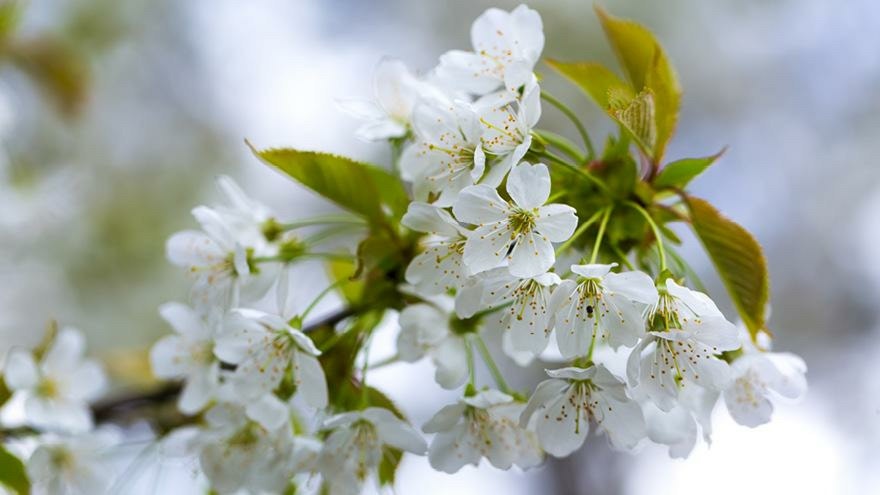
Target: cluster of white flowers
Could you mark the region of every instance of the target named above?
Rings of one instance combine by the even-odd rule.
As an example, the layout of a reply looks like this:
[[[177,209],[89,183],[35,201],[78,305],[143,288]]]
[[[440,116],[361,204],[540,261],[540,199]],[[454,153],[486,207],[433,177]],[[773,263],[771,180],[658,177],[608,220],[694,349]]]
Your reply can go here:
[[[207,409],[207,423],[193,441],[203,469],[216,491],[227,494],[246,487],[278,492],[299,477],[320,474],[331,493],[358,493],[367,481],[376,480],[386,447],[427,456],[433,468],[450,473],[484,458],[500,469],[536,467],[548,454],[565,457],[580,448],[592,426],[607,435],[613,448],[632,450],[648,440],[668,445],[672,456],[686,456],[696,443],[698,425],[708,439],[711,411],[721,394],[736,420],[751,427],[768,421],[772,407],[767,399],[770,389],[791,398],[804,392],[803,363],[795,358],[761,352],[744,339],[707,296],[682,286],[666,272],[656,279],[642,271],[620,271],[617,264],[588,263],[557,267],[557,246],[573,237],[580,221],[573,207],[552,202],[551,174],[546,164],[523,161],[533,147],[533,131],[541,115],[541,90],[533,71],[544,44],[541,17],[524,5],[508,12],[490,8],[471,28],[473,51],[448,51],[434,70],[420,78],[395,59],[380,62],[375,79],[375,101],[343,101],[343,108],[366,121],[357,134],[367,140],[388,140],[402,148],[399,165],[401,177],[412,186],[413,199],[401,225],[422,234],[420,251],[408,264],[403,291],[415,300],[399,313],[398,359],[411,363],[429,355],[436,367],[436,381],[442,388],[462,390],[461,400],[441,409],[421,430],[434,436],[429,443],[395,412],[381,406],[342,411],[330,401],[320,351],[301,327],[303,315],[266,314],[246,307],[278,275],[263,277],[273,262],[291,265],[294,253],[307,252],[267,208],[246,197],[228,178],[219,182],[233,206],[193,210],[203,231],[178,233],[168,241],[168,258],[194,275],[193,308],[172,302],[160,310],[177,334],[162,339],[153,349],[152,362],[158,376],[186,380],[178,407],[188,415]],[[510,390],[486,346],[484,335],[501,331],[504,352],[522,366],[545,354],[560,363],[529,397]],[[599,346],[631,348],[624,379],[593,358]],[[474,355],[482,355],[496,379],[496,389],[477,388]],[[225,469],[230,458],[248,469]]]
[[[686,457],[695,446],[699,431],[709,440],[712,409],[722,397],[735,421],[753,427],[770,420],[773,394],[795,399],[806,391],[805,364],[794,355],[770,353],[724,317],[709,296],[683,286],[684,280],[666,268],[661,238],[648,212],[634,201],[609,198],[586,220],[576,208],[552,200],[573,198],[564,187],[554,189],[548,165],[567,165],[545,149],[546,140],[535,128],[541,116],[542,93],[534,70],[545,44],[541,17],[525,5],[508,12],[490,8],[471,26],[472,50],[446,52],[435,69],[419,77],[398,61],[382,60],[375,76],[375,101],[343,101],[343,108],[366,121],[357,134],[366,140],[389,141],[398,152],[398,172],[413,194],[407,211],[390,231],[404,231],[419,243],[404,250],[405,270],[393,305],[357,308],[326,325],[304,326],[315,303],[348,278],[333,283],[299,314],[288,313],[290,272],[298,270],[302,260],[337,256],[316,248],[337,228],[306,239],[294,233],[299,227],[325,224],[350,230],[372,228],[370,222],[351,217],[327,217],[291,223],[281,223],[270,209],[245,195],[229,177],[218,180],[229,204],[192,210],[202,230],[175,233],[167,242],[167,257],[194,279],[189,304],[173,302],[162,305],[159,313],[175,332],[154,344],[149,357],[156,377],[183,382],[177,408],[193,420],[179,431],[215,493],[277,493],[310,487],[330,494],[358,494],[369,483],[386,483],[402,452],[424,455],[436,470],[453,473],[484,458],[497,469],[530,468],[543,463],[546,454],[566,457],[582,446],[591,428],[606,435],[613,449],[633,450],[649,442],[667,445],[671,456]],[[86,405],[104,380],[95,366],[80,362],[81,347],[66,330],[48,353],[38,368],[28,353],[10,355],[6,383],[26,398],[29,422],[38,427],[55,424],[85,431],[91,424]],[[411,363],[430,356],[438,386],[460,392],[460,399],[440,410],[418,431],[384,395],[368,387],[370,330],[360,329],[357,318],[375,308],[384,313],[391,306],[400,311],[396,360]],[[624,253],[611,263],[600,263],[604,237],[615,208],[637,209],[653,229],[660,259],[655,273],[634,269]],[[529,393],[510,389],[487,341],[521,367],[542,359],[548,376]],[[495,380],[491,388],[476,382],[477,355]],[[258,310],[272,286],[276,297],[276,311]],[[592,245],[574,242],[592,226],[598,227]],[[568,171],[601,183],[579,164]],[[629,356],[617,376],[612,356]],[[348,342],[347,355],[333,354],[340,341]],[[56,472],[42,464],[35,472]],[[37,459],[59,459],[44,452]]]
[[[13,395],[3,409],[13,421],[31,430],[37,440],[24,448],[29,454],[26,466],[34,494],[101,493],[109,486],[109,479],[102,470],[106,465],[111,448],[121,440],[115,430],[103,428],[96,429],[90,405],[106,392],[107,379],[102,368],[96,361],[85,358],[85,339],[79,330],[68,327],[60,330],[46,346],[34,352],[19,348],[12,349],[7,355],[2,378]]]

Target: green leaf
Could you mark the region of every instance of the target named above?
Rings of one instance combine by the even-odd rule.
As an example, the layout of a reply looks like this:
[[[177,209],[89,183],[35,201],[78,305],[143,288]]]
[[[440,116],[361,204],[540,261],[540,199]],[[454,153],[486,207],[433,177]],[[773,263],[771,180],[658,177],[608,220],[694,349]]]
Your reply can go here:
[[[374,224],[387,223],[386,212],[390,212],[394,219],[399,219],[405,212],[409,202],[408,196],[401,181],[395,176],[382,168],[327,153],[301,151],[293,149],[276,149],[258,150],[248,143],[255,155],[265,162],[277,168],[310,189],[340,206],[364,217]]]
[[[726,147],[714,155],[700,158],[688,158],[675,161],[664,166],[653,182],[655,188],[674,188],[683,189],[696,177],[704,171],[721,156],[726,151]]]
[[[757,241],[746,229],[725,217],[705,200],[690,196],[687,200],[695,233],[701,241],[727,289],[740,316],[753,338],[761,331],[766,329],[765,312],[769,297],[769,277],[766,260],[761,247]]]
[[[612,99],[623,99],[628,102],[635,96],[631,87],[610,70],[599,63],[585,62],[574,62],[568,63],[550,59],[545,62],[555,70],[575,84],[586,94],[595,101],[598,106],[606,111],[610,108]]]
[[[30,493],[30,484],[23,462],[0,446],[0,483],[20,495],[26,495]]]
[[[673,134],[676,126],[681,97],[681,88],[674,70],[661,46],[649,30],[635,22],[616,18],[597,6],[596,11],[608,39],[633,88],[638,91],[648,88],[652,94],[655,111],[656,140],[652,147],[652,156],[655,162],[659,162],[662,158],[666,145]]]

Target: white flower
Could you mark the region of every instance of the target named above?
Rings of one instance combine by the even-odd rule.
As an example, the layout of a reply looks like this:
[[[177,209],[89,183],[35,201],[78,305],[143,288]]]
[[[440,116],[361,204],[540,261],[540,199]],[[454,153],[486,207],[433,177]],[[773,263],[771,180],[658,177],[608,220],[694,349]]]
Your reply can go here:
[[[324,427],[332,431],[326,439],[317,465],[330,488],[330,493],[355,495],[361,492],[361,487],[376,471],[383,456],[383,448],[387,446],[420,455],[424,455],[426,448],[425,441],[415,429],[387,409],[371,407],[361,411],[344,413],[330,418],[325,422]]]
[[[432,194],[438,195],[433,203],[439,206],[451,206],[462,189],[475,183],[484,175],[486,158],[481,142],[482,130],[479,118],[470,106],[461,102],[438,101],[431,103],[420,103],[414,110],[413,119],[416,141],[405,149],[400,160],[401,174],[404,179],[414,183],[414,197],[421,201],[427,201]],[[501,178],[497,182],[489,185],[496,188]]]
[[[536,466],[542,462],[543,456],[535,434],[519,426],[519,417],[525,405],[516,401],[510,396],[495,390],[485,390],[472,397],[465,397],[457,403],[443,407],[422,429],[427,433],[437,433],[430,445],[428,455],[431,466],[446,473],[454,473],[467,464],[477,465],[484,456],[494,467],[507,470],[514,464],[524,469]]]
[[[755,427],[770,421],[774,406],[768,398],[772,395],[777,394],[782,397],[790,399],[797,399],[806,393],[807,385],[805,375],[807,368],[805,362],[799,356],[789,353],[760,352],[751,342],[747,334],[743,339],[743,354],[735,359],[731,364],[732,383],[723,392],[724,399],[730,414],[736,422],[745,426]]]
[[[716,356],[723,352],[740,348],[735,326],[724,318],[713,302],[705,294],[682,287],[670,279],[666,280],[666,290],[660,294],[658,303],[647,318],[652,329],[633,351],[627,363],[627,374],[630,385],[638,388],[663,411],[669,411],[674,407],[681,387],[694,384],[716,391],[726,388],[730,379],[730,370],[728,364]]]
[[[558,346],[563,356],[568,359],[587,354],[591,343],[596,336],[615,348],[622,346],[634,346],[645,331],[644,309],[657,304],[658,294],[654,283],[648,275],[637,271],[618,273],[610,272],[616,264],[605,265],[593,264],[589,265],[571,265],[571,271],[580,276],[577,282],[570,280],[563,281],[554,292],[553,303],[555,310],[556,333]]]
[[[259,492],[279,493],[286,488],[290,479],[297,471],[297,462],[302,456],[296,452],[299,447],[313,452],[316,447],[313,441],[307,440],[297,446],[289,425],[271,428],[250,419],[240,407],[230,404],[221,404],[210,409],[205,415],[207,426],[194,440],[199,453],[200,466],[210,481],[212,489],[219,493],[236,493],[243,489]]]
[[[502,86],[512,90],[526,83],[532,76],[533,69],[540,57],[544,44],[544,38],[542,21],[538,13],[522,4],[511,12],[507,12],[494,8],[489,9],[475,20],[471,28],[471,40],[474,52],[455,50],[448,52],[441,57],[437,75],[450,85],[475,94],[485,94],[495,90]]]
[[[719,396],[718,391],[713,391],[697,386],[690,386],[682,389],[676,405],[668,411],[661,410],[653,403],[648,401],[642,403],[644,415],[648,430],[648,437],[652,442],[669,446],[668,451],[670,457],[683,459],[688,457],[696,445],[700,430],[705,442],[711,443],[711,415]]]
[[[487,309],[496,308],[508,304],[510,305],[489,318],[498,318],[501,328],[509,331],[510,341],[514,349],[538,355],[546,348],[553,325],[552,321],[551,288],[560,282],[559,276],[554,273],[544,273],[534,277],[520,278],[512,276],[506,268],[501,267],[481,273],[482,292],[481,303]]]
[[[100,397],[106,387],[106,376],[97,362],[83,358],[85,350],[85,340],[81,332],[72,328],[63,328],[37,365],[31,352],[16,348],[8,354],[4,375],[7,386],[17,394],[24,396],[25,420],[32,426],[43,429],[77,432],[89,430],[92,426],[92,418],[88,403]]]
[[[433,305],[421,303],[408,306],[401,311],[399,318],[400,331],[397,342],[397,348],[400,359],[407,362],[415,362],[426,355],[430,356],[436,368],[435,379],[443,388],[452,389],[461,386],[468,376],[467,343],[464,336],[453,332],[450,324],[454,316]]]
[[[462,258],[466,239],[466,230],[458,224],[446,210],[420,202],[412,202],[401,221],[403,225],[413,230],[429,234],[422,242],[423,251],[414,257],[408,266],[405,275],[407,282],[414,285],[419,293],[427,295],[439,294],[462,287],[467,277]]]
[[[647,433],[644,418],[639,404],[627,397],[624,383],[614,376],[602,364],[584,369],[573,367],[545,371],[552,379],[540,382],[521,416],[520,425],[526,427],[534,415],[536,419],[535,429],[545,451],[555,456],[562,457],[569,455],[580,447],[587,437],[591,421],[606,433],[611,444],[617,449],[633,449]]]
[[[358,138],[368,141],[377,141],[405,136],[409,129],[411,114],[414,106],[420,95],[428,90],[425,84],[409,71],[402,61],[391,59],[382,59],[376,67],[373,83],[375,101],[351,100],[344,100],[337,102],[343,110],[352,115],[366,122],[355,132]]]
[[[166,244],[166,254],[170,262],[186,269],[188,274],[195,279],[191,294],[192,301],[200,308],[210,308],[217,306],[228,308],[238,304],[240,284],[246,281],[251,272],[245,246],[239,243],[232,229],[215,210],[205,207],[197,207],[191,212],[203,228],[204,232],[189,230],[176,233],[169,238]]]
[[[482,143],[486,153],[499,161],[491,166],[483,182],[491,186],[497,186],[510,169],[520,161],[530,149],[532,141],[531,131],[537,124],[541,114],[540,88],[536,82],[527,86],[521,98],[512,101],[504,96],[487,96],[475,103],[476,110],[480,116],[480,122],[483,127]]]
[[[113,457],[112,447],[118,444],[120,439],[116,431],[103,429],[70,436],[60,436],[48,435],[40,439],[40,444],[27,460],[26,467],[34,495],[96,494],[105,493],[112,479],[108,474],[108,461]]]
[[[552,242],[562,242],[572,236],[577,224],[575,210],[569,206],[560,204],[544,205],[550,195],[550,179],[547,167],[543,164],[532,165],[523,162],[512,170],[507,180],[506,189],[514,202],[510,203],[501,198],[495,189],[485,185],[470,186],[461,192],[453,210],[458,220],[476,225],[477,229],[469,233],[464,249],[463,259],[470,272],[477,273],[497,267],[507,260],[510,273],[519,277],[533,277],[546,272],[555,262],[555,254]]]
[[[237,402],[250,403],[254,400],[269,396],[279,385],[284,377],[289,374],[296,389],[308,405],[320,409],[327,405],[327,387],[324,372],[317,358],[320,352],[308,336],[292,327],[280,317],[250,309],[237,309],[232,312],[224,323],[224,327],[215,340],[214,354],[223,361],[237,366],[229,380]]]
[[[164,304],[158,309],[162,317],[177,333],[163,337],[151,348],[150,359],[153,372],[157,377],[165,379],[185,379],[185,384],[178,400],[178,405],[181,411],[187,414],[194,414],[202,409],[214,396],[219,384],[220,372],[219,363],[213,356],[214,332],[205,319],[194,310],[182,304],[173,302]]]
[[[217,185],[228,201],[228,205],[219,205],[212,208],[220,217],[225,225],[233,232],[238,243],[251,248],[261,255],[269,255],[265,230],[270,222],[274,221],[274,214],[270,208],[251,198],[242,190],[234,180],[227,176],[221,175],[217,180]]]

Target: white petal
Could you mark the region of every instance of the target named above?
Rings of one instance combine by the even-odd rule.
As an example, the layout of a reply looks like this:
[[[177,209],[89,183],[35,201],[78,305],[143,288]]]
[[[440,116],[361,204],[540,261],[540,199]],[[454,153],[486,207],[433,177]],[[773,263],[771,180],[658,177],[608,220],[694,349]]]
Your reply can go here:
[[[510,13],[510,18],[517,34],[517,45],[522,55],[528,59],[534,62],[538,60],[543,49],[545,41],[542,20],[539,13],[525,5],[519,5]]]
[[[425,203],[415,202],[411,202],[406,213],[400,221],[403,225],[413,230],[420,232],[449,237],[456,237],[460,234],[456,223],[446,210]]]
[[[796,399],[806,394],[807,390],[807,382],[805,376],[807,369],[806,363],[797,355],[790,353],[767,353],[766,357],[775,367],[779,372],[779,376],[768,383],[771,388],[784,397],[791,399]]]
[[[545,272],[552,267],[555,261],[555,251],[550,241],[541,235],[529,233],[518,240],[509,257],[509,269],[511,274],[519,277],[526,278],[537,276]]]
[[[571,385],[568,390],[547,404],[545,409],[538,417],[536,425],[536,431],[543,447],[548,453],[558,457],[563,457],[569,455],[581,446],[585,440],[589,431],[589,416],[578,401],[576,393],[577,387],[585,387],[585,385]]]
[[[364,411],[364,417],[373,422],[382,441],[387,444],[402,450],[421,455],[428,449],[426,443],[420,434],[410,425],[401,420],[387,409],[373,407]]]
[[[384,113],[380,107],[375,103],[369,100],[349,99],[335,99],[336,107],[348,114],[357,118],[368,120],[376,120],[384,117]]]
[[[570,269],[574,273],[582,276],[586,278],[597,279],[603,279],[613,268],[617,266],[617,262],[610,264],[598,264],[576,265],[571,265]]]
[[[267,394],[255,400],[250,400],[246,406],[246,413],[248,417],[270,431],[275,431],[289,420],[289,413],[286,404],[277,397],[271,394]]]
[[[566,205],[558,204],[551,204],[539,208],[537,217],[535,230],[546,237],[553,242],[562,242],[568,240],[572,235],[577,227],[578,221],[574,208]]]
[[[472,447],[472,443],[467,440],[469,434],[466,424],[457,424],[452,429],[437,434],[431,443],[428,453],[430,465],[435,469],[449,474],[457,472],[462,467],[467,464],[478,465],[481,456],[480,451]]]
[[[377,141],[404,136],[406,133],[406,127],[402,124],[396,121],[389,119],[380,119],[374,121],[368,122],[359,127],[355,134],[358,139],[369,142]]]
[[[431,351],[431,356],[433,361],[437,368],[435,374],[435,381],[444,388],[449,389],[457,388],[463,384],[466,379],[468,372],[466,345],[463,339],[456,337],[451,337],[446,339],[438,346]]]
[[[505,220],[507,216],[508,204],[500,197],[495,189],[482,184],[478,184],[464,189],[459,193],[458,199],[453,208],[454,215],[460,221],[476,225],[480,225]]]
[[[529,400],[526,407],[521,413],[519,423],[522,428],[527,427],[534,413],[544,406],[550,401],[558,396],[568,387],[568,383],[564,380],[554,379],[549,379],[539,383]]]
[[[294,372],[294,379],[297,386],[297,393],[301,395],[307,404],[318,409],[322,409],[327,406],[328,400],[328,393],[326,379],[323,369],[316,358],[306,353],[300,352],[295,352],[293,360]]]
[[[519,207],[529,210],[539,207],[545,203],[549,197],[551,186],[549,172],[546,165],[540,163],[533,165],[523,162],[513,168],[508,176],[507,190],[513,200]]]
[[[159,308],[159,312],[162,318],[178,333],[184,336],[189,340],[193,341],[198,340],[204,340],[210,337],[210,333],[199,314],[189,307],[183,304],[175,302],[171,302],[163,304]]]
[[[593,409],[596,416],[599,427],[606,431],[610,442],[615,448],[629,450],[635,448],[639,441],[647,435],[647,430],[642,410],[638,403],[634,401],[619,401],[602,391],[593,392],[593,396],[596,405]]]
[[[10,389],[15,390],[29,389],[37,385],[39,378],[39,372],[33,357],[29,351],[24,349],[16,348],[9,352],[7,356],[4,372],[4,377],[5,383]]]
[[[511,232],[506,221],[483,225],[469,235],[464,247],[463,260],[470,273],[475,274],[498,267],[504,260],[510,245]]]
[[[455,403],[443,407],[427,422],[423,426],[422,430],[426,433],[436,433],[449,430],[462,419],[462,415],[466,407],[463,403]]]
[[[73,328],[68,327],[61,330],[44,356],[41,362],[41,367],[46,374],[55,375],[62,375],[74,369],[82,358],[85,351],[85,339],[81,332]]]
[[[223,262],[226,254],[217,243],[208,236],[201,232],[188,230],[175,233],[166,241],[166,256],[171,263],[181,267],[204,266]]]
[[[102,395],[106,388],[107,384],[107,379],[102,367],[96,361],[88,360],[79,364],[64,377],[64,381],[66,385],[65,395],[71,399],[88,402],[98,399]]]
[[[621,295],[633,301],[648,305],[653,305],[657,304],[658,296],[658,292],[652,279],[645,273],[638,271],[628,271],[621,273],[608,273],[603,280],[603,285],[607,290]]]
[[[189,376],[181,393],[178,403],[179,409],[185,414],[194,415],[203,409],[213,397],[217,386],[217,377],[218,371],[216,366],[211,366],[203,369]]]

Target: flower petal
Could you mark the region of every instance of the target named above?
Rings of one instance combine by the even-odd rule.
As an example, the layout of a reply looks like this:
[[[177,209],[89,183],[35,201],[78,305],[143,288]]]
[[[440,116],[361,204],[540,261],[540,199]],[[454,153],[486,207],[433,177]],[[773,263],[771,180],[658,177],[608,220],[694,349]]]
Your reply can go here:
[[[549,198],[551,186],[549,172],[545,164],[540,163],[533,165],[523,162],[513,168],[508,176],[507,191],[515,203],[521,208],[529,210],[542,206]]]

